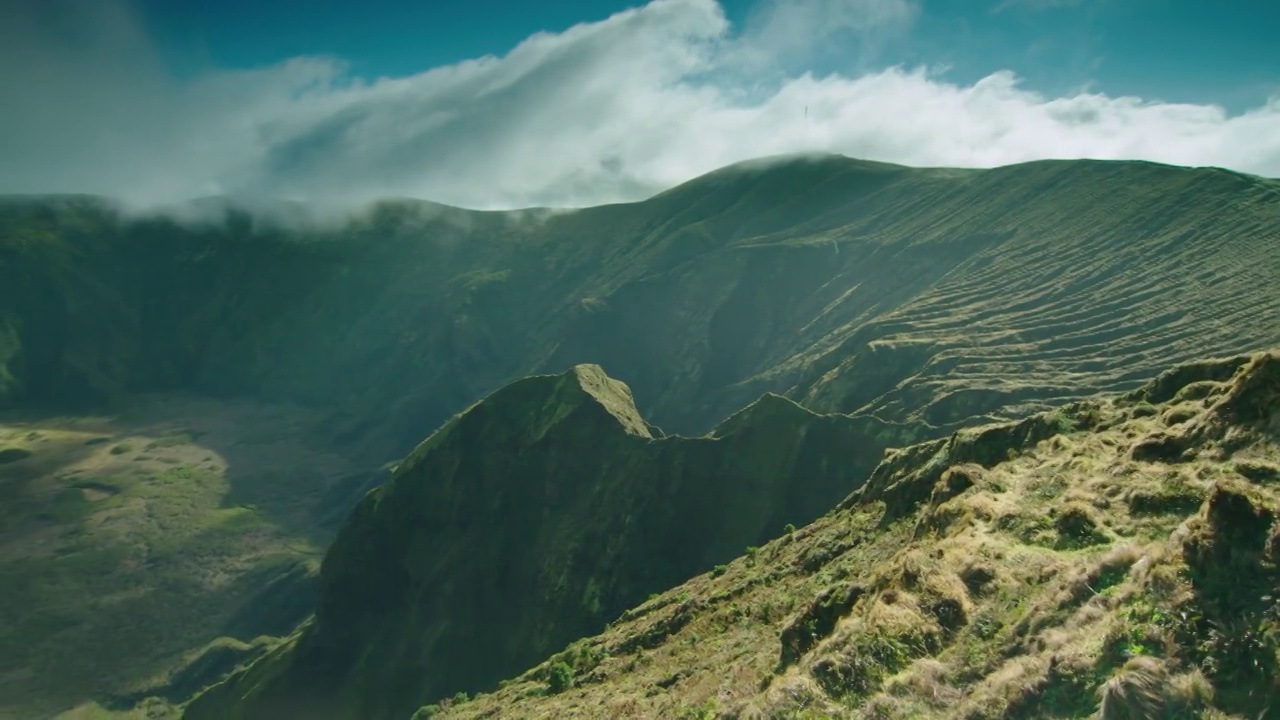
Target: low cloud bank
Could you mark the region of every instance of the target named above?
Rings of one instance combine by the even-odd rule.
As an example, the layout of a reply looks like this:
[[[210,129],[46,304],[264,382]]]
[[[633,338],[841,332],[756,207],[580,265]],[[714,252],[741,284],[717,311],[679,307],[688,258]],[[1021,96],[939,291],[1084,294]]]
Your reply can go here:
[[[109,195],[139,209],[211,195],[281,198],[347,207],[384,197],[414,197],[471,208],[574,207],[639,199],[729,163],[770,154],[819,151],[911,165],[985,167],[1043,158],[1143,159],[1186,165],[1215,165],[1272,177],[1280,176],[1280,98],[1233,117],[1217,106],[1156,102],[1088,93],[1052,98],[1021,88],[1013,71],[999,71],[971,85],[954,84],[928,68],[894,67],[856,76],[769,73],[798,49],[793,39],[843,31],[869,37],[908,27],[919,7],[907,0],[796,0],[763,5],[744,29],[732,28],[715,0],[662,0],[556,34],[535,34],[503,57],[484,57],[406,77],[370,80],[352,76],[337,58],[301,58],[253,71],[215,71],[184,82],[169,76],[141,25],[120,4],[73,5],[74,0],[19,0],[0,13],[0,192],[82,192]]]

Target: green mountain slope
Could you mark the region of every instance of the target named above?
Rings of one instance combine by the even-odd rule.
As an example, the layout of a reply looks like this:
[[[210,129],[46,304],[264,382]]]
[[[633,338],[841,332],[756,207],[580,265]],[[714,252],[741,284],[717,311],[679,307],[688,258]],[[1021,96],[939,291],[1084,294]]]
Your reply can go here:
[[[261,406],[253,403],[151,397],[135,403],[126,416],[0,418],[0,596],[0,718],[45,718],[93,699],[112,707],[131,704],[129,698],[160,694],[173,704],[181,702],[235,666],[209,660],[259,648],[258,635],[286,636],[315,609],[319,559],[346,510],[380,476],[354,466],[316,440],[318,417],[299,408]],[[212,640],[205,659],[176,672]],[[327,511],[336,504],[345,510],[338,516]]]
[[[190,717],[399,717],[440,694],[486,687],[582,635],[592,633],[622,609],[779,533],[788,521],[804,522],[832,505],[870,469],[858,441],[876,428],[888,437],[905,429],[868,419],[813,414],[778,396],[766,396],[702,438],[659,437],[638,415],[626,386],[605,376],[597,366],[578,366],[564,375],[527,378],[511,384],[448,423],[417,448],[388,483],[362,500],[326,555],[321,572],[322,597],[313,624],[266,661],[199,701],[188,713]]]
[[[1262,317],[1279,316],[1275,288],[1280,198],[1271,184],[1216,170],[1190,170],[1142,163],[1040,162],[981,172],[913,170],[826,158],[762,170],[728,169],[658,197],[652,203],[674,205],[688,196],[692,207],[669,210],[678,219],[694,211],[709,216],[681,231],[682,246],[702,244],[707,251],[616,288],[600,300],[605,310],[570,326],[563,357],[584,353],[633,386],[642,407],[663,427],[698,429],[767,390],[786,394],[815,409],[849,412],[860,410],[947,428],[975,416],[1010,417],[1101,389],[1126,389],[1173,363],[1196,358],[1200,342],[1239,352],[1269,346],[1268,330],[1244,330]]]
[[[1127,162],[1039,162],[986,171],[913,169],[820,155],[734,165],[642,202],[569,212],[477,213],[422,203],[386,203],[345,225],[285,230],[241,213],[215,225],[186,227],[162,220],[125,220],[87,199],[9,200],[0,211],[0,354],[10,398],[73,400],[159,386],[254,394],[339,407],[347,413],[349,438],[394,457],[458,410],[508,381],[585,362],[600,364],[631,386],[648,418],[669,431],[698,434],[768,390],[817,408],[850,412],[864,407],[889,419],[915,419],[946,428],[975,416],[1015,416],[1054,400],[1133,385],[1164,366],[1196,357],[1198,342],[1242,352],[1280,343],[1275,324],[1256,320],[1278,310],[1280,196],[1272,183],[1223,171]]]
[[[1015,423],[989,425],[890,453],[862,488],[821,519],[621,614],[604,633],[574,643],[488,694],[443,700],[419,711],[413,718],[1041,718],[1274,718],[1280,703],[1280,351],[1179,367],[1130,394],[1077,403]]]

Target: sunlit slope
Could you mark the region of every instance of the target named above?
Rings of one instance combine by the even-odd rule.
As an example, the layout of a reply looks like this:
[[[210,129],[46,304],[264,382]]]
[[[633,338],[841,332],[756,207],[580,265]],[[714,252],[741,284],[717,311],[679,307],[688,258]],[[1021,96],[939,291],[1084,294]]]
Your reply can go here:
[[[452,414],[514,378],[596,362],[630,385],[645,416],[667,431],[699,434],[766,391],[782,392],[808,406],[948,425],[971,417],[1012,415],[1044,402],[1126,385],[1212,345],[1228,353],[1280,343],[1280,252],[1280,196],[1273,182],[1213,169],[1190,169],[1136,162],[1040,162],[989,170],[914,169],[831,156],[777,158],[727,167],[643,202],[568,212],[479,213],[414,202],[387,203],[340,226],[280,229],[244,215],[196,228],[160,221],[127,221],[81,203],[10,199],[0,214],[0,381],[12,402],[104,396],[159,384],[317,403],[342,410],[335,426],[345,440],[401,453]]]
[[[1273,718],[1280,689],[1280,353],[1273,352],[1176,367],[1133,393],[1075,403],[1013,423],[992,424],[889,454],[862,488],[822,518],[623,612],[603,633],[574,642],[545,661],[478,696],[442,696],[412,718],[744,718],[948,718],[1020,720],[1035,718]]]
[[[1139,379],[1209,348],[1226,353],[1247,350],[1271,343],[1280,324],[1277,290],[1280,277],[1280,195],[1273,184],[1219,170],[1184,170],[1155,165],[1063,162],[1000,169],[973,176],[974,190],[1005,200],[990,207],[954,208],[953,227],[983,226],[1004,239],[977,252],[923,292],[847,338],[844,346],[806,371],[792,395],[819,408],[866,411],[947,426],[986,413],[1007,417],[1092,391],[1129,388]],[[895,387],[868,388],[860,379],[886,363],[897,368]]]
[[[559,358],[589,353],[636,388],[637,399],[659,424],[693,430],[770,389],[823,410],[863,410],[945,426],[981,415],[1006,416],[1102,388],[1129,387],[1171,363],[1195,358],[1204,342],[1232,353],[1269,346],[1280,331],[1280,194],[1272,182],[1218,170],[1095,161],[1040,162],[986,171],[907,169],[828,157],[767,167],[729,168],[652,200],[678,219],[697,211],[702,219],[681,229],[682,245],[702,245],[706,252],[621,286],[596,303],[601,310],[570,327]],[[656,248],[664,242],[666,226],[649,238]]]
[[[154,396],[135,403],[127,414],[113,417],[0,418],[0,674],[0,718],[42,718],[95,699],[106,706],[128,705],[128,696],[160,695],[176,704],[235,666],[233,662],[260,645],[258,635],[286,635],[313,610],[319,559],[350,504],[380,476],[355,468],[315,439],[316,417],[292,408]],[[214,653],[184,672],[178,669],[211,641]]]

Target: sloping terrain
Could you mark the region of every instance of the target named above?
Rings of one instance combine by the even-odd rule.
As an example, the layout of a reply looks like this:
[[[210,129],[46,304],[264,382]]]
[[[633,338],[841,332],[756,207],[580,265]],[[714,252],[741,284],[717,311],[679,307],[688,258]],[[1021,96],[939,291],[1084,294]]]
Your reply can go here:
[[[314,608],[319,560],[335,527],[345,516],[345,509],[376,479],[316,442],[316,415],[297,408],[168,397],[138,398],[129,414],[115,417],[11,417],[0,419],[0,600],[0,718],[38,718],[95,698],[109,705],[130,704],[121,694],[162,695],[177,704],[235,666],[222,664],[175,688],[169,673],[198,648],[224,636],[217,649],[249,651],[259,635],[286,635]]]
[[[582,639],[486,695],[445,699],[420,710],[413,718],[1087,718],[1223,717],[1273,718],[1280,709],[1280,351],[1178,367],[1130,394],[1072,404],[1016,423],[990,425],[889,453],[865,486],[819,520],[626,611],[601,634]]]
[[[1238,229],[1215,223],[1251,206],[1266,214],[1277,210],[1280,196],[1273,185],[1215,169],[1174,171],[1150,164],[1041,163],[995,170],[972,181],[978,194],[1002,197],[1000,205],[954,204],[947,228],[912,233],[918,243],[934,238],[943,246],[955,227],[980,227],[1002,240],[976,251],[935,284],[842,341],[850,348],[814,365],[796,389],[796,397],[816,408],[867,411],[947,427],[981,415],[1017,415],[1092,391],[1124,389],[1170,365],[1187,360],[1205,346],[1232,352],[1266,346],[1239,344],[1229,336],[1251,324],[1280,318],[1280,310],[1264,290],[1252,301],[1250,288],[1272,285],[1280,273],[1277,256],[1264,250],[1280,241],[1277,230],[1247,220]],[[896,368],[903,381],[878,398],[869,395],[863,376],[884,364]],[[1194,221],[1173,197],[1212,204],[1218,211]],[[1158,183],[1169,193],[1159,198],[1149,192]]]
[[[385,203],[341,225],[285,227],[238,212],[209,225],[120,217],[90,198],[9,199],[0,214],[0,387],[23,404],[109,397],[121,391],[181,388],[303,401],[343,410],[342,438],[388,460],[402,453],[450,416],[511,379],[596,362],[630,386],[648,419],[672,433],[699,434],[769,390],[825,411],[866,411],[946,429],[975,417],[1019,416],[1047,402],[1132,386],[1169,364],[1193,359],[1205,345],[1240,353],[1280,343],[1280,292],[1280,192],[1274,182],[1214,169],[1190,169],[1135,162],[1038,162],[985,171],[917,169],[819,155],[742,164],[709,174],[643,202],[567,212],[478,213],[423,203]]]
[[[768,391],[780,392],[818,411],[865,412],[947,430],[978,418],[1015,417],[1100,390],[1128,389],[1170,365],[1194,359],[1206,345],[1234,353],[1275,345],[1269,336],[1280,315],[1275,279],[1280,278],[1280,189],[1272,182],[1212,169],[1191,170],[1144,163],[1038,162],[987,171],[908,170],[829,158],[764,169],[729,168],[654,199],[653,204],[693,201],[672,213],[680,220],[696,212],[709,216],[679,233],[682,246],[701,241],[707,251],[611,290],[595,315],[572,326],[563,347],[585,355],[634,387],[640,406],[663,427],[695,429]]]
[[[454,419],[421,444],[386,484],[363,499],[325,557],[321,573],[322,594],[313,624],[268,659],[195,704],[189,717],[402,717],[436,695],[489,686],[580,636],[594,632],[621,610],[781,532],[788,521],[803,522],[824,512],[866,475],[875,457],[859,451],[859,441],[877,427],[887,438],[903,429],[863,418],[815,415],[778,396],[766,396],[702,438],[661,437],[640,418],[626,386],[609,378],[596,366],[577,366],[566,374],[518,380]]]

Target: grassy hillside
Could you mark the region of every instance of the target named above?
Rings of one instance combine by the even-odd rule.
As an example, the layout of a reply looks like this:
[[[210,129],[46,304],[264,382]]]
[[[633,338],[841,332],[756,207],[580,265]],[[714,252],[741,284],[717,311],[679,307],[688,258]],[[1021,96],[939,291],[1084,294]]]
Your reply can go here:
[[[129,706],[129,694],[158,694],[177,704],[235,666],[226,659],[247,657],[258,635],[287,635],[314,607],[319,560],[337,522],[370,477],[315,443],[315,416],[295,408],[158,397],[136,402],[127,416],[8,418],[0,420],[0,603],[0,718],[40,718],[95,698],[108,707]],[[199,648],[220,638],[201,662],[174,676]]]
[[[1205,343],[1237,353],[1280,343],[1280,325],[1255,320],[1279,310],[1280,194],[1270,182],[1213,169],[1190,169],[1135,162],[1038,162],[986,171],[916,169],[821,156],[741,164],[704,176],[644,202],[568,212],[477,213],[422,203],[384,203],[343,225],[286,229],[240,212],[210,225],[182,226],[166,220],[125,220],[91,199],[9,199],[0,212],[0,382],[11,401],[83,400],[131,390],[179,387],[316,403],[345,412],[344,438],[394,458],[457,411],[515,378],[596,362],[630,386],[647,418],[669,431],[697,435],[768,390],[826,411],[864,411],[949,429],[972,418],[1010,417],[1101,389],[1125,389],[1172,363],[1193,359]]]
[[[1280,351],[1179,367],[1132,393],[1074,404],[1015,423],[989,425],[889,453],[863,488],[820,519],[628,610],[597,636],[581,639],[488,694],[447,698],[422,709],[413,718],[928,718],[1271,718],[1280,712],[1280,521]]]
[[[868,472],[876,457],[859,452],[859,441],[875,427],[886,437],[904,437],[907,429],[862,418],[815,415],[778,396],[766,396],[702,438],[661,437],[640,418],[626,386],[605,376],[597,366],[579,366],[564,375],[527,378],[504,388],[450,422],[419,446],[386,484],[363,499],[325,557],[321,573],[322,595],[313,624],[268,659],[191,706],[188,717],[402,717],[432,697],[486,687],[582,635],[596,631],[621,610],[782,532],[788,522],[805,523],[831,506]]]
[[[842,340],[845,346],[804,371],[793,396],[815,408],[865,411],[949,428],[976,416],[1011,417],[1077,397],[1088,390],[1122,390],[1166,367],[1193,358],[1206,347],[1228,353],[1265,347],[1273,342],[1247,328],[1280,316],[1272,292],[1280,275],[1280,256],[1265,249],[1280,244],[1280,228],[1263,219],[1280,210],[1280,195],[1272,184],[1220,170],[1184,170],[1155,165],[1052,162],[995,170],[972,180],[978,195],[1003,198],[1001,204],[955,203],[948,227],[917,234],[917,242],[933,237],[945,244],[956,226],[983,227],[994,236],[1008,238],[972,254],[936,284]],[[875,397],[862,380],[868,369],[885,365],[897,368],[893,389]]]
[[[452,369],[472,363],[439,321],[459,309],[440,300],[450,291],[446,281],[476,265],[489,244],[453,242],[432,205],[382,206],[337,230],[283,230],[234,211],[218,222],[183,226],[165,218],[124,220],[101,200],[79,199],[11,200],[0,209],[0,313],[3,394],[11,406],[71,410],[117,406],[134,392],[188,390],[209,394],[299,401],[331,410],[354,410],[355,416],[334,415],[333,434],[354,441],[369,424],[394,427],[405,418],[392,392],[387,373],[405,377],[415,370],[434,395],[408,414],[427,412],[426,428],[413,421],[413,441],[386,431],[372,439],[369,455],[386,460],[409,447],[443,417],[472,400],[469,377]],[[485,360],[474,364],[492,373],[496,363]],[[386,359],[399,368],[367,362],[369,358]],[[352,375],[373,380],[351,383]]]

